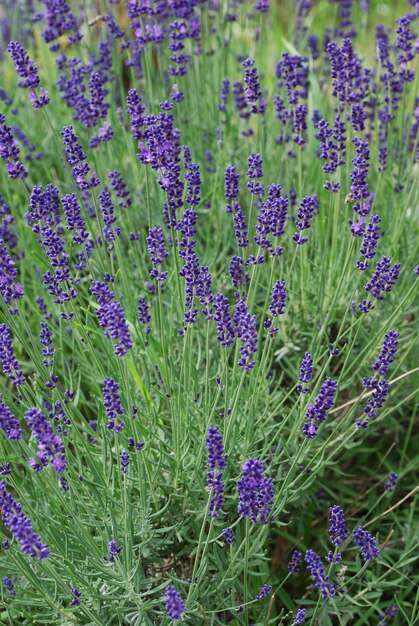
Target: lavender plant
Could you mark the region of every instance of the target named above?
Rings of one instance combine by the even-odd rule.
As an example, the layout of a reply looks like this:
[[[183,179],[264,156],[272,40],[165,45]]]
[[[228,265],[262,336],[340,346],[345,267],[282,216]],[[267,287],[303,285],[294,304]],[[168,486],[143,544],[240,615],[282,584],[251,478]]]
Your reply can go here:
[[[172,623],[246,626],[417,623],[419,616],[414,574],[417,447],[413,434],[419,404],[417,355],[418,221],[418,107],[415,59],[419,7],[415,0],[393,2],[209,0],[115,0],[100,4],[47,0],[16,3],[0,15],[0,168],[0,625],[27,624],[166,626]]]

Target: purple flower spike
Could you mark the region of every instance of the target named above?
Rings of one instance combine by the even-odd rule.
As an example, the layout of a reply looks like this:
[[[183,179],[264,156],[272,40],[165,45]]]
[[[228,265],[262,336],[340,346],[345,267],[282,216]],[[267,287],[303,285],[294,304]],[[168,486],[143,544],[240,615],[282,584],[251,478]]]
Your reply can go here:
[[[397,263],[391,266],[391,258],[389,257],[383,256],[381,261],[377,262],[374,272],[369,282],[363,287],[367,292],[371,292],[371,295],[377,300],[384,300],[384,292],[390,292],[399,277],[401,265]]]
[[[399,333],[391,329],[385,336],[381,352],[377,359],[372,366],[372,367],[379,375],[384,376],[387,374],[390,365],[394,360],[398,347],[398,341]]]
[[[43,559],[47,557],[50,553],[49,549],[41,542],[41,538],[33,530],[31,520],[25,516],[21,509],[21,505],[7,492],[5,481],[0,481],[0,509],[2,514],[2,518],[5,525],[10,530],[17,542],[21,543],[21,550],[33,558]]]
[[[107,428],[111,430],[115,430],[116,424],[116,418],[124,413],[119,392],[119,385],[113,378],[108,378],[104,380],[102,391],[104,402],[103,402],[108,420]]]
[[[297,626],[298,624],[302,624],[305,622],[306,616],[306,609],[304,608],[300,608],[302,609],[297,609],[296,615],[294,620],[292,624],[292,626]]]
[[[14,586],[14,584],[12,580],[6,576],[2,579],[2,582],[5,588],[9,593],[10,597],[14,597],[16,596],[16,592]]]
[[[257,0],[254,9],[255,7],[255,10],[261,13],[265,13],[269,11],[269,0]]]
[[[377,546],[376,539],[366,531],[360,526],[353,532],[354,539],[357,544],[361,549],[361,556],[365,562],[372,559],[376,558],[379,554],[379,549]]]
[[[129,331],[128,325],[125,319],[123,308],[115,298],[115,294],[110,290],[106,282],[93,281],[91,291],[99,304],[99,308],[96,312],[101,328],[103,328],[105,336],[110,338],[115,341],[114,353],[120,357],[124,356],[128,350],[132,348],[133,345]]]
[[[185,604],[179,592],[177,592],[174,586],[166,588],[165,597],[165,603],[166,611],[169,617],[172,621],[176,621],[180,619],[185,610]]]
[[[326,418],[328,410],[333,406],[337,389],[337,382],[332,379],[327,378],[321,387],[319,393],[314,402],[309,404],[307,408],[306,417],[312,421],[303,424],[303,433],[308,438],[314,438],[317,434],[318,428],[317,424],[324,422]]]
[[[88,239],[89,235],[86,229],[85,221],[81,214],[81,209],[75,194],[67,194],[62,199],[62,204],[67,220],[67,229],[74,232],[73,238],[72,240],[74,245],[81,245]]]
[[[165,244],[163,232],[161,228],[153,228],[149,230],[149,235],[147,239],[148,250],[152,263],[154,267],[150,273],[150,277],[162,282],[167,278],[167,272],[161,272],[159,269],[168,255]]]
[[[31,430],[31,432],[38,444],[37,459],[29,459],[29,463],[34,470],[38,471],[42,470],[44,465],[50,462],[54,470],[57,474],[61,474],[66,468],[65,453],[63,442],[59,435],[55,434],[50,423],[44,414],[38,408],[32,408],[25,412],[25,418]]]
[[[21,77],[25,79],[19,83],[19,87],[29,88],[33,89],[39,86],[40,82],[38,73],[38,69],[34,61],[30,60],[29,56],[21,44],[17,41],[11,41],[8,45],[7,49],[10,54],[13,61],[14,61],[17,74]]]
[[[272,589],[272,586],[270,585],[264,584],[261,588],[259,592],[255,597],[255,600],[264,600],[270,593]]]
[[[17,441],[21,438],[22,432],[19,422],[15,416],[11,412],[7,405],[3,401],[3,397],[0,393],[0,430],[4,430],[3,431],[8,439]]]
[[[224,453],[222,437],[218,426],[213,427],[209,427],[206,442],[208,455],[207,464],[210,469],[207,475],[208,481],[208,490],[211,494],[211,500],[208,514],[212,517],[218,517],[224,498],[224,487],[222,477],[222,470],[226,467],[227,461],[227,457]]]
[[[259,522],[264,524],[268,523],[268,516],[272,508],[272,502],[274,494],[272,480],[263,476],[264,469],[262,464],[257,458],[251,458],[242,465],[242,478],[238,481],[237,486],[239,496],[238,513],[244,517],[249,517],[253,525]]]
[[[348,537],[348,533],[345,516],[343,510],[337,505],[330,507],[330,522],[329,533],[331,541],[334,546],[339,547]]]
[[[115,209],[114,208],[110,195],[107,190],[103,190],[98,196],[103,218],[104,225],[103,232],[105,239],[111,247],[116,238],[120,235],[120,228],[116,226],[113,226],[117,220],[114,214]]]
[[[375,256],[378,243],[380,236],[379,232],[380,228],[381,218],[377,215],[372,215],[370,219],[367,227],[364,233],[362,246],[360,250],[361,255],[366,259],[371,259]],[[361,271],[365,271],[369,265],[368,261],[363,262],[358,260],[357,266]]]
[[[225,171],[224,185],[225,193],[226,198],[230,201],[234,199],[238,196],[239,190],[239,181],[240,175],[237,171],[236,167],[232,166],[228,166]]]
[[[271,304],[269,308],[270,313],[274,319],[285,313],[286,293],[286,288],[285,281],[277,280],[273,287],[272,298]],[[280,328],[273,326],[273,319],[269,319],[264,322],[264,326],[272,337]]]
[[[61,132],[65,149],[65,153],[67,161],[71,167],[72,175],[76,183],[80,190],[86,190],[97,186],[100,182],[94,171],[91,175],[89,165],[83,161],[85,161],[87,157],[78,141],[78,137],[74,134],[72,126],[66,126]]]
[[[41,87],[39,93],[35,92],[30,92],[29,100],[35,109],[40,109],[47,105],[50,101],[50,97],[45,89]]]
[[[254,368],[255,362],[251,357],[257,352],[258,346],[258,335],[256,325],[256,316],[250,314],[247,305],[243,300],[239,300],[234,314],[233,323],[237,335],[243,344],[240,348],[241,357],[238,362],[238,365],[248,371]]]
[[[227,111],[227,102],[230,89],[230,81],[226,78],[225,77],[222,81],[222,86],[221,88],[219,101],[217,106],[218,110],[224,113]]]
[[[130,458],[128,452],[125,450],[123,450],[120,457],[121,470],[122,474],[127,474],[128,472],[128,467],[130,462]]]
[[[249,242],[248,235],[248,228],[246,222],[245,216],[238,202],[233,202],[234,219],[234,228],[238,246],[243,248],[248,246]]]
[[[310,572],[315,585],[320,591],[323,598],[334,597],[335,593],[335,585],[330,582],[329,577],[326,573],[320,557],[312,550],[308,550],[305,556],[305,560],[307,564],[307,568]]]
[[[297,574],[299,570],[302,563],[302,555],[298,550],[294,550],[292,554],[291,560],[289,562],[287,566],[288,571],[292,574]]]
[[[114,562],[116,557],[119,555],[122,550],[122,548],[118,546],[116,541],[115,540],[111,540],[108,544],[108,559],[106,559],[110,562]]]
[[[18,386],[23,384],[26,380],[23,374],[20,366],[14,354],[12,343],[12,338],[10,330],[5,324],[0,324],[0,362],[2,366],[4,374],[8,376],[14,385]]]
[[[216,323],[217,333],[217,338],[220,342],[222,346],[227,347],[233,343],[236,335],[230,313],[228,299],[224,297],[222,293],[217,293],[214,299],[214,304],[215,312],[213,318]]]
[[[266,98],[263,98],[258,75],[257,70],[254,66],[255,61],[248,58],[243,61],[242,65],[245,68],[244,81],[246,87],[245,92],[245,96],[253,114],[264,114],[266,110]]]
[[[356,424],[358,428],[367,428],[370,419],[378,416],[378,411],[383,405],[388,395],[391,386],[386,379],[380,380],[373,378],[368,379],[364,378],[363,384],[366,389],[373,389],[372,393],[364,409],[364,412],[367,416],[364,421],[357,419]]]
[[[76,588],[70,588],[71,594],[72,592],[73,597],[70,603],[70,606],[78,606],[80,603],[81,592]]]
[[[4,115],[0,113],[0,156],[6,163],[8,176],[13,179],[19,178],[23,179],[29,174],[19,159],[20,152],[16,141],[14,138],[10,127],[6,125]]]
[[[313,359],[310,353],[306,352],[304,357],[301,362],[299,376],[299,380],[300,382],[297,386],[297,391],[301,393],[307,393],[309,390],[307,383],[311,380],[313,372]]]
[[[151,330],[150,324],[151,320],[150,308],[145,298],[141,297],[138,301],[138,305],[137,309],[139,322],[145,325],[145,333],[146,335],[150,334]]]
[[[3,246],[0,237],[0,291],[6,304],[8,305],[14,302],[12,300],[18,300],[22,298],[24,294],[24,289],[22,284],[18,282],[15,282],[18,274],[16,266],[10,255],[6,246]],[[19,310],[14,306],[12,306],[8,309],[10,314],[16,314]]]
[[[248,166],[247,175],[250,180],[247,186],[249,190],[252,194],[257,195],[262,194],[264,190],[264,185],[256,180],[263,177],[263,171],[262,166],[263,162],[259,153],[253,153],[249,155],[247,160]]]
[[[130,196],[130,192],[128,190],[125,182],[119,172],[115,170],[116,171],[111,171],[108,175],[109,180],[110,178],[111,185],[117,197],[121,200],[119,204],[120,208],[129,208],[132,204],[132,200]]]
[[[293,235],[293,239],[297,244],[301,245],[307,242],[308,238],[302,236],[301,232],[310,228],[311,226],[311,220],[318,211],[319,206],[318,197],[316,196],[307,196],[302,199],[297,215],[297,218],[295,224],[299,232],[298,232]]]
[[[231,544],[235,542],[236,541],[233,530],[230,528],[227,528],[223,529],[223,537],[225,542],[229,544]]]
[[[391,493],[396,485],[398,478],[398,474],[394,473],[390,473],[385,483],[384,488],[386,492]]]

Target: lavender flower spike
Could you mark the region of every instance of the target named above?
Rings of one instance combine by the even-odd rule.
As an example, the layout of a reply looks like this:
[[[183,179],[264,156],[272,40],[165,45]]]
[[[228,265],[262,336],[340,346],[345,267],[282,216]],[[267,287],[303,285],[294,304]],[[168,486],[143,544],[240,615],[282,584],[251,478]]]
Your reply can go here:
[[[105,378],[102,391],[103,393],[104,402],[103,402],[108,420],[107,428],[111,430],[115,430],[117,417],[124,412],[121,404],[121,400],[119,392],[119,385],[113,378]]]
[[[21,438],[22,432],[19,422],[15,416],[11,412],[9,408],[3,401],[3,397],[0,392],[0,430],[4,430],[3,431],[8,439],[17,441]]]
[[[393,472],[391,473],[390,473],[384,485],[384,488],[386,492],[391,493],[396,485],[398,478],[398,474]]]
[[[14,354],[12,343],[12,338],[10,330],[5,324],[0,324],[0,361],[4,372],[10,379],[14,385],[18,386],[23,384],[26,380],[22,373],[21,367]]]
[[[109,337],[115,341],[114,353],[120,357],[124,356],[128,350],[132,348],[133,345],[129,331],[128,325],[125,319],[123,308],[115,298],[115,294],[110,290],[108,285],[104,282],[98,281],[93,281],[91,291],[99,304],[99,308],[96,313],[99,320],[99,324],[104,330],[105,336]]]
[[[259,521],[264,524],[268,522],[268,516],[271,510],[271,506],[274,494],[272,480],[263,476],[263,464],[257,458],[251,458],[242,465],[242,478],[238,481],[237,486],[239,497],[238,513],[244,517],[249,517],[252,523],[255,524]]]
[[[247,305],[242,299],[238,301],[234,315],[233,322],[237,335],[240,339],[243,345],[240,348],[241,357],[238,362],[239,366],[244,368],[246,371],[250,371],[255,365],[255,360],[252,358],[253,354],[257,352],[258,346],[258,335],[256,325],[256,316],[250,314]]]
[[[301,393],[307,393],[309,390],[307,383],[311,380],[313,372],[313,359],[310,353],[306,352],[304,357],[301,362],[299,376],[299,383],[297,386],[297,391]]]
[[[303,432],[306,437],[311,439],[317,435],[318,427],[316,423],[322,423],[326,418],[328,410],[333,406],[337,389],[337,382],[332,379],[327,378],[321,387],[320,391],[314,402],[309,404],[307,408],[306,417],[312,421],[310,422],[306,422],[303,426]]]
[[[379,554],[379,549],[376,542],[376,539],[366,531],[360,526],[353,532],[354,539],[357,544],[361,549],[361,556],[365,562],[372,559],[376,558]]]
[[[310,572],[315,585],[320,591],[323,598],[333,597],[335,594],[335,586],[330,582],[329,577],[326,573],[320,557],[312,550],[308,550],[305,556],[305,560],[307,564],[307,568]]]
[[[291,560],[289,562],[287,566],[288,571],[292,574],[296,574],[299,570],[302,562],[302,555],[298,550],[294,550],[292,554]]]
[[[115,559],[119,554],[122,550],[122,548],[118,546],[116,541],[113,538],[108,544],[108,561],[113,562],[115,561]]]
[[[330,524],[329,533],[332,544],[337,547],[341,545],[348,537],[348,533],[345,516],[343,510],[337,505],[330,507]]]
[[[293,235],[293,239],[298,245],[302,245],[308,241],[308,238],[302,236],[301,232],[310,228],[311,226],[311,220],[317,212],[319,204],[317,196],[307,196],[302,199],[297,215],[297,218],[295,224],[299,232],[297,232]]]
[[[14,138],[10,127],[6,125],[4,115],[0,113],[0,156],[6,163],[7,171],[10,178],[15,179],[19,178],[23,179],[29,174],[19,159],[20,151],[16,141]]]
[[[49,460],[54,470],[57,474],[61,474],[66,468],[65,451],[63,443],[59,435],[55,434],[50,423],[42,412],[36,408],[32,408],[25,412],[25,418],[38,445],[37,459],[29,459],[29,463],[35,471],[40,471]]]
[[[305,622],[306,616],[306,609],[304,608],[300,608],[302,609],[297,609],[296,615],[294,620],[291,626],[295,626],[299,624],[303,624]]]
[[[222,437],[220,432],[218,426],[213,427],[209,427],[206,442],[208,455],[207,464],[210,469],[207,475],[208,481],[208,489],[211,494],[211,500],[208,514],[211,517],[218,517],[219,511],[222,505],[224,498],[224,487],[222,477],[222,470],[226,467],[227,457],[224,452]]]
[[[391,329],[385,336],[383,346],[380,354],[375,362],[372,366],[374,371],[378,372],[379,375],[384,376],[387,374],[390,364],[394,361],[394,357],[397,351],[398,347],[398,341],[399,333]]]
[[[33,530],[31,520],[25,516],[21,509],[21,505],[7,492],[5,481],[0,481],[0,509],[2,513],[2,518],[4,523],[9,529],[15,538],[21,545],[21,550],[25,553],[34,558],[42,559],[47,557],[50,553],[49,549],[41,542],[41,538]]]
[[[285,305],[287,296],[286,293],[286,285],[284,280],[277,280],[273,287],[271,304],[269,308],[270,313],[274,319],[285,313]],[[264,322],[264,327],[267,329],[272,337],[280,328],[273,326],[273,319],[269,319]]]
[[[176,621],[180,619],[185,610],[185,604],[179,592],[177,592],[174,586],[166,588],[165,601],[166,611],[169,617],[172,621]]]

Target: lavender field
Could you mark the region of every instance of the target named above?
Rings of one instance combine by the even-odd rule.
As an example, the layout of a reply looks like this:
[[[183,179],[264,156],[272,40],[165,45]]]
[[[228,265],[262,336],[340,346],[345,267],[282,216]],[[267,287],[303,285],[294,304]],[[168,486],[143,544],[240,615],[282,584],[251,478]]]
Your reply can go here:
[[[1,0],[0,15],[0,626],[168,626],[172,624],[195,626],[416,626],[419,621],[418,558],[419,270],[419,179],[418,1],[403,0]]]

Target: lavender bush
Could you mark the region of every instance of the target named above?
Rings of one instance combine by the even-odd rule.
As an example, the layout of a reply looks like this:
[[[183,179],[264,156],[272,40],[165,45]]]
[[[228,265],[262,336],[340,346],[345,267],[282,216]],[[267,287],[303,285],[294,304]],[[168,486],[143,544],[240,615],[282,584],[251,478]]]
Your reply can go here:
[[[418,168],[419,105],[415,64],[419,4],[414,0],[318,0],[112,0],[100,3],[41,0],[0,6],[0,169],[0,624],[167,626],[172,623],[214,626],[417,624],[419,609],[415,588],[415,516],[417,453],[413,432],[418,406]]]

